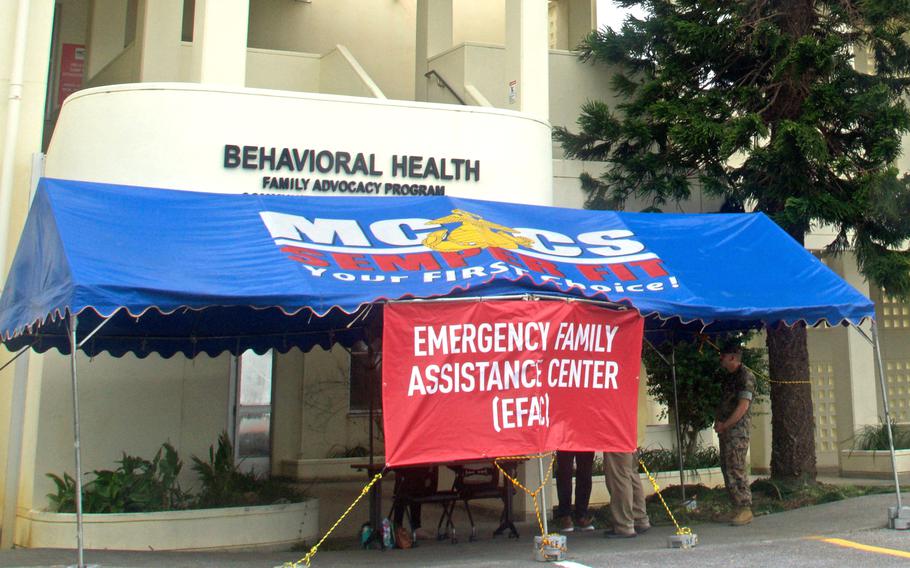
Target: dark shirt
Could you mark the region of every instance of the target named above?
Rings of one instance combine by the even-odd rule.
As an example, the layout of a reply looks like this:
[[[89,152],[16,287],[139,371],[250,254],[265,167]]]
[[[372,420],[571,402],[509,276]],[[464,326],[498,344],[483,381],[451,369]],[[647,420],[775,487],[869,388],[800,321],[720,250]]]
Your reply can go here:
[[[748,438],[750,434],[751,420],[751,405],[755,392],[755,379],[752,373],[742,365],[736,372],[729,374],[724,383],[721,401],[717,408],[717,420],[722,422],[727,420],[732,415],[742,398],[750,401],[749,407],[741,419],[724,433],[728,437],[739,437]]]

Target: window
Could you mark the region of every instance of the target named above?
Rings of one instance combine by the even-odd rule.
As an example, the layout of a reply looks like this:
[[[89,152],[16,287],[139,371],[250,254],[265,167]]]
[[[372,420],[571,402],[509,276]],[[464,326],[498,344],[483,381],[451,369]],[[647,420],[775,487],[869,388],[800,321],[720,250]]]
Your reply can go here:
[[[371,354],[367,352],[358,352],[354,351],[351,355],[349,413],[370,413],[370,395],[372,394],[374,412],[381,412],[381,355]]]
[[[184,0],[183,5],[182,22],[181,37],[181,41],[186,42],[192,42],[194,33],[195,0]]]
[[[269,471],[269,464],[271,444],[272,378],[272,351],[261,355],[248,351],[236,359],[236,384],[235,459],[247,467],[260,473]]]
[[[127,47],[135,41],[137,28],[138,16],[138,0],[128,0],[127,4],[124,37],[124,47]]]

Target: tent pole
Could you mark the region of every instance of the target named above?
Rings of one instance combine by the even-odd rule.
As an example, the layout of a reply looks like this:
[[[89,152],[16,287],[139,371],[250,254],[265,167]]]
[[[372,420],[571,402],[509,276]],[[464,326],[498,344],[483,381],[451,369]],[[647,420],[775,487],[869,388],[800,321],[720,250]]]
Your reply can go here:
[[[113,314],[106,317],[87,335],[78,343],[78,348],[82,348],[101,328],[113,318]]]
[[[371,469],[374,464],[374,412],[373,377],[369,375],[367,379],[368,385],[369,411],[369,427],[368,425],[369,433],[369,453],[368,459]]]
[[[82,492],[83,488],[80,439],[80,425],[78,395],[78,385],[76,367],[76,357],[77,349],[76,330],[77,318],[76,314],[70,314],[70,340],[71,352],[70,356],[73,402],[74,444],[76,469],[75,473],[76,487],[75,499],[77,524],[77,532],[78,568],[84,568],[83,535]]]
[[[678,399],[675,351],[675,339],[672,332],[670,336],[671,346],[671,374],[673,386],[674,412],[674,419],[675,431],[677,442],[677,448],[679,467],[679,472],[682,501],[686,500],[684,477],[684,463],[680,422]]]
[[[25,347],[21,350],[13,357],[8,361],[0,367],[0,371],[5,369],[14,362],[22,355],[31,349],[31,344]]]
[[[544,458],[542,454],[538,460],[539,477],[541,485],[540,498],[541,501],[540,506],[543,513],[541,516],[543,527],[543,535],[544,539],[549,532],[547,516],[548,516],[546,495],[546,488],[543,487],[545,479],[545,476],[543,462]],[[507,490],[511,491],[511,487]]]
[[[871,329],[873,342],[879,374],[885,418],[885,423],[888,436],[889,448],[892,466],[897,503],[897,508],[894,514],[888,517],[892,528],[895,528],[893,523],[895,519],[901,517],[902,507],[902,500],[899,479],[896,464],[896,460],[891,423],[891,417],[889,407],[888,395],[877,327],[877,324],[873,319]]]

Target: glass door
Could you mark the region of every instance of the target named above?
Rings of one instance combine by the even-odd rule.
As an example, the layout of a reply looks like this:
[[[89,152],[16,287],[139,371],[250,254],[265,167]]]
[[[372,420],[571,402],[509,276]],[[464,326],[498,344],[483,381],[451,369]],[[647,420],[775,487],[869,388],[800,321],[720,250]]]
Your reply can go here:
[[[235,375],[236,379],[234,425],[234,437],[235,459],[241,468],[262,475],[270,475],[272,397],[272,373],[273,357],[272,350],[260,356],[252,351],[248,351],[240,357],[235,358],[236,364]]]

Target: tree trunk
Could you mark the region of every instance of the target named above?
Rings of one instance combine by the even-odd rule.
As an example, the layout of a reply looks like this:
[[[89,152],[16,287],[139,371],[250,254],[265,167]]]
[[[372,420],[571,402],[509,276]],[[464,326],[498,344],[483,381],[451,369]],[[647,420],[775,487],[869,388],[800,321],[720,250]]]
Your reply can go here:
[[[807,343],[807,331],[804,323],[800,323],[790,328],[781,324],[767,329],[767,343],[769,358],[769,376],[772,381],[806,381],[795,384],[775,382],[771,383],[772,439],[771,474],[772,478],[788,483],[814,483],[817,475],[813,408],[809,378],[809,363]]]
[[[687,427],[683,432],[684,454],[685,462],[689,463],[694,462],[694,457],[695,453],[698,448],[699,437],[700,431],[694,428]]]

